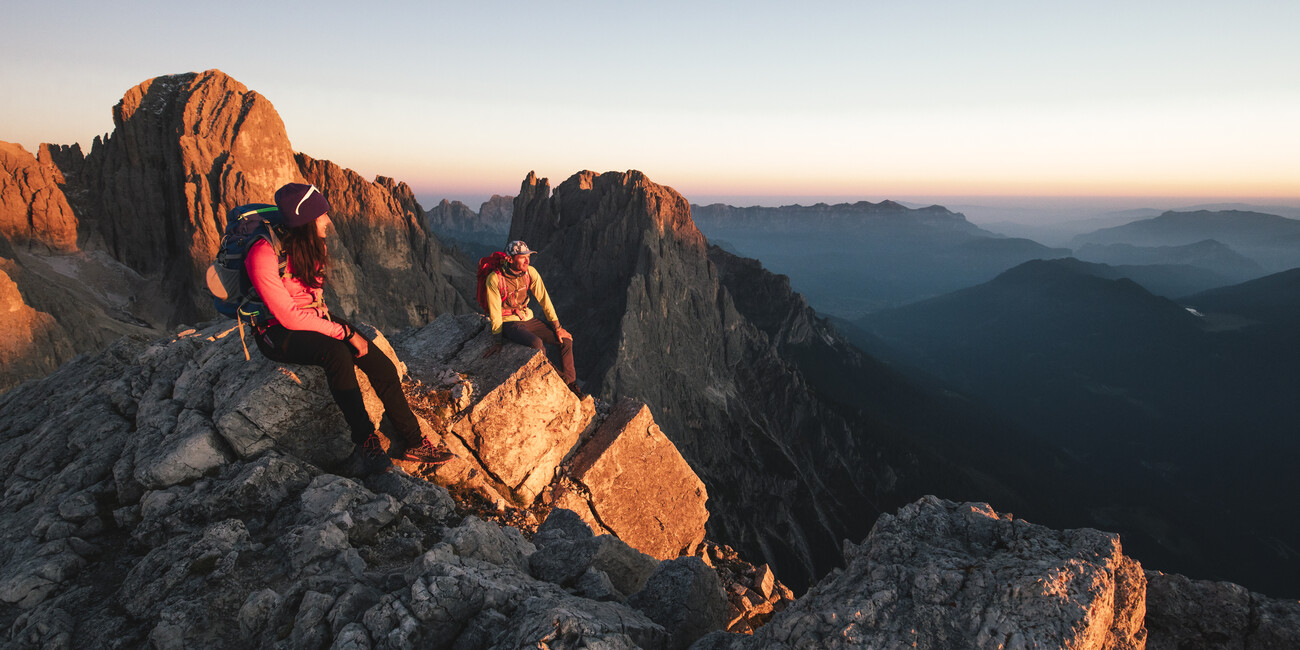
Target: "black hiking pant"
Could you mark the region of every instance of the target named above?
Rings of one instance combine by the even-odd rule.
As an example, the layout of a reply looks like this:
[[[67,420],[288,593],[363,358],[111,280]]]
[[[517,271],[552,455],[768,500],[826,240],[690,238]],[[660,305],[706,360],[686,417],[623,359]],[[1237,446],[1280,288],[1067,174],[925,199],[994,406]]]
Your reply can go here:
[[[357,358],[350,344],[317,332],[305,330],[290,330],[278,324],[272,324],[255,337],[259,349],[266,358],[278,362],[319,366],[324,369],[330,391],[351,430],[351,441],[360,446],[375,430],[366,411],[363,397],[353,368],[359,368],[364,372],[384,407],[386,415],[396,429],[395,433],[410,447],[419,446],[421,439],[419,424],[406,400],[396,368],[388,356],[371,344],[367,355]],[[336,318],[336,322],[346,322]]]
[[[508,321],[502,323],[502,335],[512,342],[539,350],[545,351],[545,344],[555,345],[559,346],[562,362],[560,370],[561,377],[566,384],[572,384],[576,379],[576,373],[574,364],[571,339],[562,340],[544,323],[536,318],[525,321]]]

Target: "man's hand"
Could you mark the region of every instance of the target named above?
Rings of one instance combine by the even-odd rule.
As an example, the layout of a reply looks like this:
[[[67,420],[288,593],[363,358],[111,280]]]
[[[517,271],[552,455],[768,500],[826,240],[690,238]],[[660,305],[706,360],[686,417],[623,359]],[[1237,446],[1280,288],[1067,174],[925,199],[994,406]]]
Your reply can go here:
[[[352,336],[347,341],[354,349],[354,356],[358,358],[363,357],[368,353],[368,341],[362,336],[359,333],[353,332]]]
[[[495,355],[502,349],[503,345],[501,341],[498,340],[493,343],[487,348],[482,356],[484,358],[488,358]]]
[[[558,327],[555,332],[558,339],[562,341],[568,339],[566,340],[572,341],[573,337],[567,330],[562,327]]]

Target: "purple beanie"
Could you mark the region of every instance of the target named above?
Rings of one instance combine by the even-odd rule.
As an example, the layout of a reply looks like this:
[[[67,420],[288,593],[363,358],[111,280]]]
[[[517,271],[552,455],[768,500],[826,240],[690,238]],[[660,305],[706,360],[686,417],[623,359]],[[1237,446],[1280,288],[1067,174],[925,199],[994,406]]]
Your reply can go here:
[[[290,227],[296,227],[308,224],[330,211],[330,205],[321,192],[313,185],[297,183],[290,183],[281,187],[275,194],[275,203],[284,217],[286,225]]]

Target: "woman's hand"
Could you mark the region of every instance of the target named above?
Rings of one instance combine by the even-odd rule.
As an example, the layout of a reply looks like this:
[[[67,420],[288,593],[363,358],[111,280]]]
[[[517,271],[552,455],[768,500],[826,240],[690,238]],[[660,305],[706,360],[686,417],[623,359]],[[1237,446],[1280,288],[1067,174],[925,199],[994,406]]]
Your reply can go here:
[[[368,341],[357,332],[353,332],[351,337],[346,340],[354,349],[354,356],[358,358],[363,357],[368,353]]]
[[[572,341],[572,336],[567,330],[562,327],[558,327],[555,332],[558,339],[562,341],[566,339]]]

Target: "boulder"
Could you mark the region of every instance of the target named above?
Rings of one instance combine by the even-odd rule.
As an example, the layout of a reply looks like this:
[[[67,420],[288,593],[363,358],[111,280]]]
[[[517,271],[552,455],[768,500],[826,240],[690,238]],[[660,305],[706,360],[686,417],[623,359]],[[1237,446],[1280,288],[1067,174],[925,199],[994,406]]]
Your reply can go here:
[[[665,647],[676,650],[687,648],[696,640],[711,632],[724,629],[729,621],[727,600],[717,573],[697,557],[682,557],[663,562],[647,581],[643,590],[629,597],[626,604],[645,613],[650,619],[663,626],[670,636]]]
[[[497,638],[494,647],[512,648],[543,647],[559,650],[577,650],[583,648],[599,648],[611,650],[652,650],[666,648],[667,636],[664,629],[639,612],[615,603],[593,602],[576,599],[547,599],[533,598],[524,602],[506,624],[505,632]]]
[[[528,558],[531,574],[542,580],[572,588],[593,568],[604,573],[618,594],[631,594],[640,590],[661,562],[638,551],[612,535],[603,535],[595,537],[552,539]]]
[[[950,502],[927,496],[892,515],[882,515],[861,547],[846,543],[845,568],[822,581],[755,634],[756,647],[827,647],[1024,648],[1033,647],[1106,649],[1143,648],[1147,635],[1143,626],[1145,582],[1139,563],[1123,555],[1117,535],[1089,529],[1058,531],[996,513],[987,504]]]
[[[485,318],[479,315],[445,316],[428,326],[393,340],[400,355],[408,361],[408,371],[416,380],[425,381],[442,375],[449,368],[468,376],[474,385],[469,406],[451,423],[451,432],[470,450],[481,466],[522,504],[531,504],[546,486],[555,479],[560,465],[594,417],[594,403],[574,397],[543,353],[523,346],[505,345],[495,354],[485,359],[484,354],[494,342]]]
[[[536,549],[524,539],[518,529],[490,524],[470,515],[456,528],[450,530],[445,536],[445,541],[452,546],[458,556],[478,559],[492,564],[512,568],[527,574],[529,568],[529,557]]]
[[[706,508],[707,494],[705,487],[672,443],[662,434],[646,404],[629,398],[622,398],[596,432],[573,456],[568,475],[585,487],[591,512],[605,528],[639,550],[666,561],[691,552],[703,540],[709,513]]]

